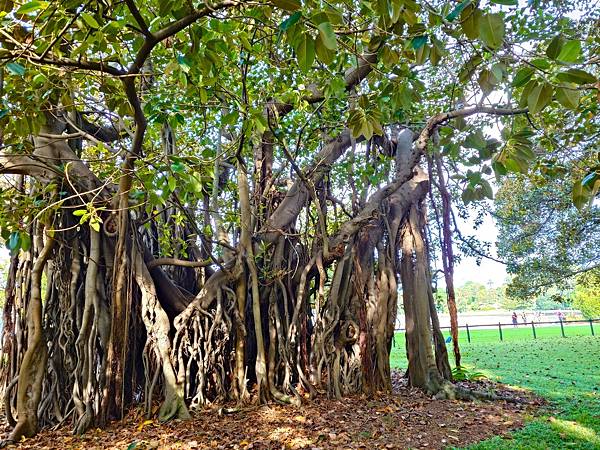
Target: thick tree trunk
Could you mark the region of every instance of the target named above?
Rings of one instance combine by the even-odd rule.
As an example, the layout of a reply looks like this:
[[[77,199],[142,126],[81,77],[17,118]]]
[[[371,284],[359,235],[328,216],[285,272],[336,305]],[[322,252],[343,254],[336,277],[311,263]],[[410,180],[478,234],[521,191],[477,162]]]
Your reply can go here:
[[[417,205],[413,205],[403,225],[401,274],[403,289],[403,296],[406,319],[406,332],[408,365],[408,375],[410,384],[423,389],[430,393],[435,394],[444,388],[444,380],[436,362],[436,356],[432,347],[433,335],[431,317],[435,310],[430,307],[430,299],[431,281],[428,268],[428,255],[423,237],[423,221],[420,217],[423,213]]]
[[[18,304],[17,282],[18,280],[20,260],[17,253],[11,255],[8,271],[6,277],[5,301],[3,311],[2,348],[1,359],[2,393],[4,398],[3,405],[5,416],[10,426],[14,427],[16,423],[12,414],[11,400],[12,390],[18,379],[17,375],[18,361],[17,361],[19,349],[17,344],[18,328],[18,318],[17,311],[21,308]]]
[[[132,252],[134,278],[141,292],[141,309],[142,318],[146,327],[148,338],[148,344],[157,361],[157,369],[162,371],[164,382],[164,400],[159,411],[159,419],[168,420],[173,418],[188,419],[190,415],[184,400],[184,386],[183,381],[176,373],[171,358],[170,323],[167,315],[162,308],[158,300],[152,279],[139,249],[134,244]]]
[[[27,309],[27,349],[21,362],[17,391],[17,407],[18,421],[9,438],[11,442],[16,442],[24,436],[31,437],[38,431],[38,407],[41,397],[43,380],[46,367],[47,356],[47,347],[43,328],[42,313],[43,308],[41,287],[42,273],[54,245],[54,238],[47,234],[45,243],[43,238],[44,226],[40,224],[35,234],[35,247],[38,252],[31,274],[31,295]]]
[[[135,157],[128,157],[114,204],[120,208],[116,215],[102,215],[105,222],[99,231],[84,223],[74,228],[70,208],[97,207],[93,194],[79,204],[66,204],[60,228],[75,230],[58,240],[57,256],[51,263],[53,285],[46,308],[54,339],[49,346],[49,374],[40,382],[44,399],[38,410],[46,425],[71,420],[78,433],[124,411],[141,400],[149,413],[158,393],[163,392],[160,419],[189,417],[189,410],[225,400],[298,403],[305,392],[312,396],[325,391],[332,397],[391,389],[389,358],[397,306],[397,288],[401,277],[406,318],[410,382],[431,392],[446,392],[445,380],[450,378],[447,356],[433,302],[426,244],[423,238],[424,221],[422,199],[427,190],[427,175],[416,165],[428,139],[425,131],[414,146],[412,133],[406,130],[393,142],[383,138],[370,142],[370,152],[396,153],[396,169],[391,181],[367,197],[367,187],[361,195],[360,208],[331,235],[328,177],[332,164],[353,144],[348,130],[325,145],[305,172],[294,166],[298,179],[287,192],[277,192],[277,203],[251,193],[241,143],[237,173],[238,191],[231,194],[240,214],[239,230],[224,231],[219,213],[219,188],[232,180],[221,180],[217,162],[212,197],[204,190],[200,224],[189,223],[190,230],[200,230],[214,222],[220,244],[227,248],[215,256],[210,232],[199,232],[198,239],[205,244],[197,261],[183,260],[180,255],[164,258],[153,234],[138,226],[148,218],[143,211],[130,212],[129,198]],[[260,157],[265,165],[256,168],[258,191],[270,195],[273,181],[270,164],[271,139],[262,144]],[[176,268],[163,270],[160,264],[207,268],[191,284],[186,274]],[[139,122],[132,148],[140,152],[144,131],[144,121]],[[54,164],[71,155],[62,146],[51,155]],[[97,185],[91,177],[75,185],[75,189]],[[56,373],[70,366],[69,376],[57,382]],[[165,226],[173,226],[169,211],[162,215]],[[22,276],[34,284],[40,280],[24,272]],[[179,238],[187,238],[189,232],[181,228]],[[75,166],[85,178],[84,164]],[[193,223],[193,211],[185,213]],[[102,203],[112,197],[103,194]],[[182,281],[191,293],[180,287]]]

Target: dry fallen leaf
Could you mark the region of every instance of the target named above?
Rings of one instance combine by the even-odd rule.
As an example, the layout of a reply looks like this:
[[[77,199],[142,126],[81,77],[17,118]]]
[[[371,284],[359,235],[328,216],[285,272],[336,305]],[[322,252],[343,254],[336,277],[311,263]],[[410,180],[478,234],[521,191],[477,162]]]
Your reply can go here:
[[[270,448],[282,449],[313,448],[321,450],[343,448],[432,448],[439,449],[453,445],[467,445],[495,435],[505,435],[512,429],[521,425],[526,414],[530,413],[537,400],[528,394],[518,394],[530,400],[527,406],[492,402],[475,406],[471,403],[432,400],[420,391],[408,388],[397,373],[392,378],[396,394],[377,394],[367,400],[361,396],[347,397],[340,401],[319,397],[304,404],[301,409],[289,406],[273,405],[240,409],[237,413],[219,415],[213,410],[199,411],[192,420],[163,423],[153,420],[143,420],[143,411],[134,410],[121,422],[111,422],[106,430],[95,429],[81,436],[72,436],[69,426],[55,431],[45,430],[35,437],[19,443],[16,448],[80,449],[143,450],[157,448],[168,450],[220,448],[230,448],[244,450]],[[516,392],[501,386],[502,395],[512,395]],[[488,383],[485,389],[493,389],[495,385]],[[464,433],[465,425],[470,423],[468,433]],[[490,416],[497,420],[481,420]],[[137,430],[138,435],[132,436],[132,430]]]

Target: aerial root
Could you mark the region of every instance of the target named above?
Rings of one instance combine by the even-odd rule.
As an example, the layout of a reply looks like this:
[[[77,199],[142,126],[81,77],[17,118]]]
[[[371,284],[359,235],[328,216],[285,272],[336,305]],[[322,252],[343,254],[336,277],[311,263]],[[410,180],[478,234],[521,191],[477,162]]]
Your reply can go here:
[[[466,388],[462,386],[458,386],[448,382],[444,382],[433,396],[437,399],[461,400],[470,401],[482,400],[489,401],[505,401],[509,403],[520,404],[527,403],[527,401],[521,398],[495,394],[495,393],[472,389]]]

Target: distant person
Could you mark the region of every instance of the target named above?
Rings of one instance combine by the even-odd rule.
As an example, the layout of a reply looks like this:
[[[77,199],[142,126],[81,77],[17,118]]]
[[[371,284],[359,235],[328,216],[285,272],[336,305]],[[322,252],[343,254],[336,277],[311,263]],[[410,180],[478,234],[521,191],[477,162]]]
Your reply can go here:
[[[517,327],[518,325],[518,317],[515,311],[514,313],[513,311],[512,316],[512,323],[514,327]]]
[[[521,314],[522,320],[525,325],[527,322],[527,315],[525,311],[524,310]]]
[[[565,317],[562,311],[559,311],[557,314],[559,322],[560,322],[564,321]]]

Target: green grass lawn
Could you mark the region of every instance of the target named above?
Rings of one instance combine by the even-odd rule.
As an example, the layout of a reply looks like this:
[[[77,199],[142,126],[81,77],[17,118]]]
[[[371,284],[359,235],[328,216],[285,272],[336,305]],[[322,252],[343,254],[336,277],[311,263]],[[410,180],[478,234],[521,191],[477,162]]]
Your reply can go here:
[[[498,330],[476,330],[471,334],[472,342],[467,344],[466,333],[461,332],[463,365],[473,370],[484,373],[488,378],[514,386],[530,389],[548,400],[550,405],[543,409],[540,415],[531,419],[524,428],[513,433],[510,440],[497,437],[468,448],[477,450],[500,449],[600,449],[600,335],[600,326],[595,324],[596,337],[592,337],[589,326],[565,327],[566,338],[561,337],[560,327],[536,328],[538,339],[533,340],[531,328],[503,329],[504,341],[499,341]],[[406,368],[403,334],[397,334],[396,345],[391,354],[392,367]]]

